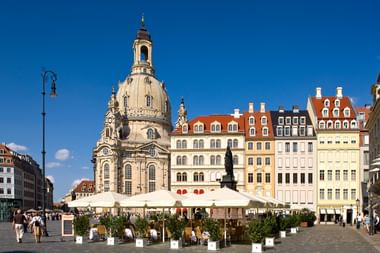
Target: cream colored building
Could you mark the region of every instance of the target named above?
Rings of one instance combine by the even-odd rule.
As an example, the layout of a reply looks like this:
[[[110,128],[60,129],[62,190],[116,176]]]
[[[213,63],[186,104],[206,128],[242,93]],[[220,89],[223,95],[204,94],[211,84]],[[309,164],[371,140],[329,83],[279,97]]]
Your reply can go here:
[[[360,151],[359,146],[359,130],[354,109],[353,108],[349,97],[343,95],[342,87],[337,87],[335,96],[322,96],[321,88],[316,88],[316,96],[308,98],[307,109],[317,133],[317,158],[318,178],[317,191],[318,195],[317,202],[317,217],[320,222],[332,222],[341,215],[347,223],[351,223],[356,216],[357,212],[356,201],[359,197],[360,189],[359,156]]]
[[[186,115],[186,108],[182,99],[180,106],[176,128],[171,137],[171,191],[181,194],[191,193],[200,194],[220,188],[220,181],[225,174],[224,159],[227,145],[229,145],[233,154],[234,164],[234,174],[238,190],[244,190],[244,174],[244,119],[237,108],[232,115],[218,115],[200,116],[188,121]]]
[[[169,134],[172,130],[170,101],[164,83],[156,79],[152,58],[153,44],[149,33],[142,22],[142,27],[138,32],[133,44],[134,59],[131,72],[123,82],[119,83],[117,93],[113,90],[108,105],[108,109],[105,115],[104,126],[100,137],[93,151],[95,189],[96,193],[110,191],[134,195],[169,188],[169,180],[170,156],[169,152],[170,140]]]

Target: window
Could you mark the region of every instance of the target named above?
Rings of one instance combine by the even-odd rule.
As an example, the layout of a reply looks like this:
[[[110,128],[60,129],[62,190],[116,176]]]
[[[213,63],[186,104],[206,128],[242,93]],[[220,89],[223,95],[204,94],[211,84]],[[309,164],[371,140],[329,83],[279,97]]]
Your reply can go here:
[[[103,167],[103,174],[104,174],[103,178],[105,179],[109,179],[109,175],[110,177],[109,172],[110,174],[109,168],[109,164],[107,163],[105,163]]]
[[[204,140],[199,140],[199,148],[202,149],[204,148]]]
[[[340,170],[336,170],[335,173],[335,179],[336,181],[340,181]]]
[[[181,165],[182,164],[181,161],[182,163],[181,157],[182,156],[177,156],[176,161],[176,165]]]
[[[257,157],[256,161],[256,165],[259,166],[263,165],[262,164],[262,158],[261,157]]]
[[[300,180],[301,184],[305,184],[305,173],[301,173],[300,176],[301,179]]]
[[[283,136],[283,127],[281,126],[277,126],[276,130],[277,132],[277,136]]]
[[[234,165],[238,165],[239,164],[238,157],[239,156],[235,155],[233,157],[233,163]]]
[[[325,193],[324,189],[320,189],[320,199],[323,200],[325,199],[324,193]]]
[[[262,183],[262,173],[257,173],[257,183]]]
[[[176,144],[176,148],[179,149],[181,148],[181,141],[179,140],[177,140]]]
[[[193,140],[193,148],[196,149],[198,148],[198,140]]]
[[[344,181],[348,181],[348,170],[343,170],[343,179]]]
[[[308,142],[308,151],[309,153],[313,152],[313,143],[312,142]]]
[[[216,144],[214,139],[211,139],[210,142],[210,148],[215,148]]]
[[[286,123],[286,125],[290,125],[291,123],[291,117],[286,117],[285,121]]]
[[[187,133],[188,131],[188,126],[186,124],[182,126],[182,131],[183,133]]]
[[[216,159],[215,161],[215,157],[213,154],[210,158],[210,163],[211,165],[215,165]]]
[[[104,180],[104,192],[108,192],[110,190],[109,181],[110,180]]]
[[[265,173],[265,183],[270,183],[271,180],[270,173]]]
[[[285,144],[285,152],[288,153],[290,152],[290,144],[291,143],[287,142]]]
[[[282,144],[283,143],[279,142],[278,143],[277,151],[281,153],[282,151]]]
[[[218,139],[216,141],[216,148],[221,148],[221,141],[222,140]]]
[[[334,128],[336,129],[340,129],[341,128],[341,124],[340,121],[336,120],[338,121],[335,121],[335,124]]]
[[[4,178],[2,177],[0,177],[0,183],[4,183]]]
[[[293,184],[297,184],[297,183],[298,179],[297,181],[298,177],[298,174],[297,173],[293,173]]]
[[[264,136],[268,136],[269,131],[267,127],[263,127],[262,131],[262,135]]]
[[[333,117],[339,117],[339,109],[338,108],[334,108],[333,113]]]
[[[267,125],[267,117],[266,116],[262,116],[261,119],[261,124],[263,125]]]
[[[283,125],[284,123],[284,117],[279,117],[278,119],[278,123],[279,125]]]
[[[339,107],[340,105],[340,100],[338,99],[337,98],[334,102],[335,107]]]
[[[313,183],[313,174],[312,173],[308,173],[308,183],[311,184]]]
[[[333,123],[330,119],[327,123],[327,127],[328,129],[332,129],[333,127]]]
[[[277,177],[278,181],[278,184],[282,184],[282,180],[283,182],[282,177],[282,173],[278,173],[278,179]]]
[[[265,142],[265,150],[270,150],[270,145],[271,147],[270,143],[271,142]]]
[[[198,182],[199,181],[199,177],[198,172],[194,172],[193,176],[193,180],[194,182]]]
[[[282,166],[282,158],[278,158],[278,167],[281,168]]]
[[[237,132],[238,130],[238,125],[235,123],[229,123],[228,128],[228,132]]]
[[[290,173],[285,173],[285,183],[288,184],[290,183]]]
[[[356,144],[356,138],[352,138],[351,140],[351,144]]]
[[[238,139],[234,139],[233,142],[233,146],[234,148],[238,148]]]
[[[146,95],[146,106],[148,107],[152,107],[153,103],[153,97],[149,95]]]
[[[248,183],[253,183],[253,173],[248,173]]]
[[[193,159],[193,165],[199,165],[199,160],[198,156],[194,156]]]
[[[300,119],[300,123],[301,125],[305,125],[306,123],[306,117],[304,116],[303,115]]]
[[[357,124],[355,120],[352,120],[351,123],[351,127],[352,129],[356,129],[357,128]]]
[[[348,200],[348,189],[343,189],[343,198],[344,200]]]
[[[298,117],[293,117],[293,124],[298,125]]]
[[[272,163],[270,161],[270,157],[265,157],[265,165],[269,165]]]
[[[202,156],[199,156],[199,165],[204,165],[204,156],[200,155]]]
[[[325,108],[323,109],[322,110],[322,117],[328,117],[329,115],[328,110],[329,109]]]
[[[254,125],[255,123],[255,119],[252,115],[250,118],[249,116],[249,125]]]
[[[181,182],[182,181],[182,177],[180,172],[179,171],[176,175],[176,180],[177,182]]]
[[[248,142],[248,150],[253,150],[253,142]]]
[[[320,170],[320,181],[324,181],[325,177],[324,176],[324,170]]]
[[[327,180],[330,181],[332,181],[332,170],[328,170],[327,172],[328,176]]]
[[[285,126],[284,131],[284,135],[286,136],[290,136],[290,126]]]
[[[248,165],[253,165],[253,159],[254,158],[250,157],[248,159]]]
[[[219,165],[221,164],[221,157],[222,156],[218,155],[216,157],[216,164]]]
[[[344,113],[344,117],[350,117],[350,109],[349,108],[345,108],[343,112]]]
[[[256,148],[257,150],[261,150],[262,148],[262,143],[261,142],[257,142],[256,144]]]
[[[305,136],[306,135],[305,126],[300,126],[299,129],[299,135],[301,136]]]
[[[7,178],[7,183],[9,184],[13,183],[11,181],[11,178]]]
[[[128,195],[132,195],[132,181],[125,181],[125,193]]]
[[[7,188],[7,194],[12,194],[12,190],[9,188]]]
[[[344,129],[348,129],[349,124],[347,120],[344,120],[343,123],[343,127]]]
[[[320,129],[324,129],[325,127],[325,122],[324,121],[320,121],[319,123],[319,127]]]
[[[220,132],[220,124],[215,124],[215,123],[211,125],[211,132]]]
[[[199,180],[200,182],[204,182],[204,174],[205,173],[201,172],[199,174]]]
[[[187,174],[188,173],[184,172],[182,174],[182,180],[183,182],[187,182]]]
[[[351,189],[351,200],[356,200],[356,189]]]
[[[351,181],[356,181],[356,170],[351,170]]]
[[[328,189],[327,192],[328,196],[327,194],[327,199],[330,200],[332,200],[332,189]]]
[[[228,139],[227,144],[231,149],[233,144],[232,140],[233,139]]]
[[[150,165],[148,168],[148,173],[149,187],[148,191],[150,192],[154,192],[156,190],[155,183],[156,178],[155,171],[156,173],[155,167],[154,165]]]
[[[202,123],[199,123],[195,125],[194,130],[195,133],[203,133],[204,129],[204,128]]]
[[[298,143],[294,142],[293,145],[293,152],[296,152],[294,153],[298,152]]]
[[[125,179],[128,180],[132,180],[132,168],[130,164],[127,164],[125,167]]]
[[[4,171],[3,167],[0,167],[0,172],[4,172]]]
[[[335,189],[335,200],[340,200],[340,189]]]
[[[4,194],[4,189],[2,188],[0,188],[0,194]]]

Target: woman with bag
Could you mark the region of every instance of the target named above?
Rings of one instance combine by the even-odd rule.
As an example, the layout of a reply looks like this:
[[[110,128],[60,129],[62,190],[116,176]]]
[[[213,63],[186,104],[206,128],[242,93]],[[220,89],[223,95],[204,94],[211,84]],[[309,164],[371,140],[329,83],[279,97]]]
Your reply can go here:
[[[41,217],[39,213],[35,213],[30,223],[30,224],[33,228],[34,235],[35,237],[36,243],[40,243],[41,236],[42,232],[41,227],[44,225]]]

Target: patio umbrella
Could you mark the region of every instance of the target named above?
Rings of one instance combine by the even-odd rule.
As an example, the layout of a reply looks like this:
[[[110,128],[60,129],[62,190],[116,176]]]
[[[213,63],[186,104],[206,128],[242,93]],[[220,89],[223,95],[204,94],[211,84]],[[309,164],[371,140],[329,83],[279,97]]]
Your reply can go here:
[[[108,207],[110,208],[119,206],[120,201],[127,198],[127,196],[125,195],[114,192],[104,192],[102,193],[96,194],[91,196],[72,201],[68,203],[69,208],[70,207]]]
[[[36,210],[32,208],[33,209],[28,209],[28,210],[24,212],[28,213],[34,213],[39,211],[37,210]]]

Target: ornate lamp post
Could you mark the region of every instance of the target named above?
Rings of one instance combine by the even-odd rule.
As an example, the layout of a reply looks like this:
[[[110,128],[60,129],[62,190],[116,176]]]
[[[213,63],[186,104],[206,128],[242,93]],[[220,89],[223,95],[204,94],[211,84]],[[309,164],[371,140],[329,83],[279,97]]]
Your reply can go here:
[[[46,115],[45,108],[45,94],[46,96],[45,87],[45,83],[50,79],[52,82],[51,87],[51,91],[50,96],[53,97],[57,96],[56,91],[56,83],[57,77],[56,73],[50,70],[46,70],[48,71],[43,71],[41,75],[42,79],[42,183],[43,189],[42,214],[42,218],[45,225],[44,233],[43,231],[44,236],[48,236],[47,230],[46,217],[46,191],[45,170],[45,157],[46,153],[45,148],[45,119]]]

